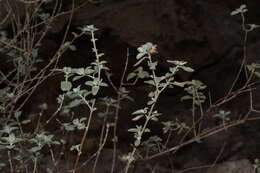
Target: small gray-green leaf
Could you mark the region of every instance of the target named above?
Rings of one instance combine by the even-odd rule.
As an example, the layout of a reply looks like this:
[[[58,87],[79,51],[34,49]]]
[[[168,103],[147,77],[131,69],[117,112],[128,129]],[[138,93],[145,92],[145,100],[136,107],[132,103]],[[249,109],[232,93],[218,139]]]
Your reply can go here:
[[[145,57],[141,58],[136,64],[133,65],[136,66],[137,66],[147,58]]]
[[[188,95],[181,97],[181,101],[192,99],[192,97]]]
[[[132,113],[132,115],[143,114],[145,114],[146,113],[144,109],[139,109],[141,110],[138,110]]]
[[[93,81],[89,81],[85,82],[85,85],[92,86],[94,85]]]
[[[79,69],[75,69],[75,73],[77,73],[79,75],[84,75],[85,73],[85,69],[83,68],[77,68]]]
[[[141,141],[139,140],[135,140],[134,144],[135,146],[136,147],[140,145]]]
[[[132,128],[128,129],[128,132],[133,132],[134,133],[138,132],[138,129],[136,128]]]
[[[72,83],[68,81],[62,81],[60,85],[61,90],[64,91],[70,91],[72,87]]]
[[[84,77],[85,76],[76,76],[74,77],[73,77],[72,81],[75,81],[80,79]]]
[[[78,106],[82,103],[82,100],[80,99],[74,99],[74,100],[70,102],[67,106],[68,108],[72,108]]]
[[[137,74],[139,78],[144,79],[142,78],[149,77],[149,73],[145,71],[142,71]]]
[[[144,81],[144,83],[155,86],[155,84],[153,80],[147,80],[149,81]]]
[[[70,45],[69,48],[71,51],[76,51],[76,46],[74,45]]]
[[[97,94],[99,90],[99,86],[95,85],[97,86],[92,86],[92,95],[96,95]]]
[[[182,69],[187,72],[193,72],[194,70],[193,69],[189,67],[181,66]]]
[[[99,85],[99,86],[104,87],[108,87],[108,84],[103,82],[102,81]]]
[[[137,60],[141,58],[146,54],[142,52],[140,53],[136,56],[136,58]]]
[[[258,72],[254,72],[255,75],[260,78],[260,73]]]
[[[155,62],[149,63],[148,64],[151,70],[155,70],[157,65],[158,65],[158,62],[156,60]]]
[[[136,76],[136,73],[129,73],[127,77],[127,81],[128,81]]]
[[[236,15],[240,13],[240,11],[236,10],[233,11],[229,14],[232,16]]]
[[[131,119],[134,121],[137,121],[143,117],[145,115],[141,114],[143,115],[139,115]]]
[[[188,63],[186,61],[172,60],[167,60],[168,63],[171,63],[177,66],[182,66]]]

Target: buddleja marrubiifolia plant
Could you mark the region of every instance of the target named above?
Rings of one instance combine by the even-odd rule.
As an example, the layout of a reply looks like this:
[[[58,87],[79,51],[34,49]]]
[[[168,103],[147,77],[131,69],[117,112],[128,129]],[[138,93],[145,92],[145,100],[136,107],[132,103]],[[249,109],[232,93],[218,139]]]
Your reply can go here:
[[[147,141],[145,142],[141,139],[145,133],[149,133],[152,131],[149,127],[149,121],[158,121],[161,114],[156,108],[156,104],[162,92],[167,88],[172,88],[175,86],[180,86],[182,87],[186,84],[176,81],[174,77],[178,71],[182,70],[188,72],[193,72],[192,68],[186,66],[187,62],[181,61],[167,61],[173,66],[169,68],[168,72],[161,76],[156,74],[156,69],[158,62],[152,59],[152,55],[157,53],[157,46],[151,43],[146,43],[137,49],[139,54],[136,56],[137,62],[134,66],[138,68],[129,74],[127,79],[130,80],[136,78],[144,80],[144,83],[152,87],[154,89],[148,95],[148,101],[145,107],[137,110],[131,114],[134,116],[131,120],[136,121],[142,119],[146,120],[142,125],[138,125],[134,128],[129,129],[128,131],[134,134],[135,141],[132,145],[133,148],[132,151],[122,157],[123,160],[126,160],[127,163],[125,168],[125,172],[129,172],[128,171],[131,165],[137,158],[137,154],[139,147],[143,145],[147,145]],[[150,137],[150,143],[156,142],[160,142],[162,140],[158,137]],[[144,62],[150,69],[146,71],[142,65]]]
[[[103,71],[108,70],[106,66],[107,61],[101,60],[101,58],[104,54],[99,52],[97,48],[96,43],[97,39],[95,38],[94,33],[98,29],[91,25],[80,28],[81,31],[91,36],[91,40],[95,57],[95,61],[90,64],[92,65],[85,67],[79,68],[75,68],[65,67],[61,69],[57,69],[56,71],[60,71],[64,73],[64,81],[61,81],[60,86],[61,90],[65,93],[58,98],[59,102],[64,101],[63,97],[69,98],[69,102],[64,106],[63,110],[65,109],[67,113],[74,107],[81,105],[85,105],[89,111],[89,113],[86,117],[79,119],[74,119],[72,124],[64,124],[66,130],[73,128],[73,129],[84,130],[83,136],[82,136],[80,144],[76,144],[71,147],[71,150],[76,150],[78,154],[75,161],[73,171],[74,173],[78,169],[78,165],[80,157],[82,153],[83,149],[92,119],[93,113],[97,110],[96,105],[96,100],[97,100],[96,96],[100,89],[100,87],[107,87],[108,85],[103,81],[102,76]],[[87,80],[82,84],[84,85],[79,85],[73,88],[73,82],[78,80],[83,79]]]

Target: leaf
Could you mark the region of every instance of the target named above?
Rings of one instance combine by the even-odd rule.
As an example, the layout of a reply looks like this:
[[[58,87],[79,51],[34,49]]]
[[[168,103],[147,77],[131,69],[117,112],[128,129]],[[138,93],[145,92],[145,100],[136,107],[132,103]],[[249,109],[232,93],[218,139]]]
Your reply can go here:
[[[85,73],[85,69],[83,68],[77,68],[79,69],[75,69],[75,73],[79,75],[84,75]]]
[[[48,108],[48,107],[47,103],[43,103],[38,106],[41,110],[47,110]]]
[[[98,30],[98,29],[93,26],[95,25],[87,25],[85,26],[77,28],[84,32],[94,32]]]
[[[150,130],[150,129],[147,128],[143,131],[146,133],[152,132]]]
[[[138,53],[140,54],[137,54],[136,58],[137,60],[141,58],[146,54],[142,52]]]
[[[99,58],[105,55],[104,53],[99,53],[98,56]],[[103,64],[103,62],[99,62],[102,64]]]
[[[157,45],[154,45],[150,42],[148,42],[143,45],[137,48],[138,52],[146,54],[150,53],[149,50]]]
[[[155,70],[157,65],[158,65],[158,62],[157,61],[150,63],[149,61],[148,65],[150,68],[150,70]]]
[[[247,29],[248,31],[252,31],[257,28],[260,27],[260,25],[253,24],[249,24],[247,25],[251,28]]]
[[[33,49],[31,53],[32,53],[32,57],[34,58],[38,57],[38,49]]]
[[[91,86],[95,85],[93,83],[93,81],[88,81],[84,83],[86,84],[85,85]]]
[[[70,151],[77,150],[75,151],[80,151],[80,144],[76,145],[72,145],[70,149]]]
[[[127,81],[128,81],[136,76],[136,73],[132,72],[133,73],[129,73],[127,77]]]
[[[156,77],[154,78],[155,82],[159,84],[163,79],[163,77]]]
[[[36,147],[32,147],[32,148],[28,150],[33,153],[40,151],[42,148],[42,147],[37,146]]]
[[[64,43],[63,46],[63,47],[67,47],[70,46],[71,42],[68,41]]]
[[[143,114],[147,113],[146,112],[144,109],[140,109],[132,113],[132,115]]]
[[[155,102],[155,100],[151,100],[147,102],[147,104],[148,106],[154,104]]]
[[[171,63],[177,66],[184,66],[184,65],[188,63],[185,61],[173,60],[175,61],[171,60],[167,60],[168,63]]]
[[[84,77],[85,76],[76,76],[74,77],[73,77],[72,81],[75,81],[80,79]]]
[[[140,145],[141,141],[139,140],[135,140],[134,144],[135,146],[136,147]]]
[[[86,68],[85,69],[85,75],[88,75],[93,73],[95,71],[89,67],[88,67]]]
[[[13,131],[19,128],[17,127],[12,127],[9,125],[5,125],[7,126],[4,126],[3,130],[0,130],[0,132],[9,134]]]
[[[243,3],[240,7],[231,12],[231,16],[232,16],[236,15],[240,13],[244,13],[248,11],[246,7],[248,7],[244,4]]]
[[[134,99],[133,98],[129,96],[125,96],[124,98],[125,98],[133,102],[134,102]]]
[[[108,87],[108,84],[104,82],[101,82],[99,85],[99,86],[104,87]]]
[[[260,69],[260,64],[254,64],[254,65],[256,69]]]
[[[143,115],[139,115],[135,117],[131,120],[136,121],[137,121],[141,119],[144,115],[142,114]]]
[[[169,69],[172,74],[175,75],[176,73],[176,71],[177,73],[179,69],[176,67],[170,67]]]
[[[155,86],[155,84],[153,80],[147,80],[149,81],[144,81],[144,83]]]
[[[145,71],[142,71],[138,73],[137,76],[142,79],[146,77],[149,77],[149,73]]]
[[[70,74],[72,70],[72,68],[70,67],[63,67],[62,71],[66,74]]]
[[[255,69],[253,64],[245,66],[247,67],[249,71],[253,71]]]
[[[239,9],[244,10],[242,9],[246,9],[247,6],[244,4],[242,4]]]
[[[62,81],[60,85],[61,90],[64,91],[70,91],[72,87],[72,83],[68,81]]]
[[[141,58],[138,62],[134,64],[134,66],[138,66],[142,61],[146,59],[146,57],[142,57],[144,58]]]
[[[192,97],[188,95],[181,97],[181,101],[192,99]]]
[[[75,126],[73,125],[68,124],[70,123],[63,123],[63,127],[64,126],[66,131],[74,131],[75,130]]]
[[[181,66],[180,69],[181,67],[184,71],[189,72],[194,72],[194,70],[193,69],[189,67]]]
[[[21,117],[22,112],[20,111],[16,111],[15,114],[15,118],[18,119],[19,119],[20,115]]]
[[[254,72],[255,75],[260,78],[260,73],[258,72]]]
[[[240,11],[236,10],[233,11],[229,14],[232,16],[236,15],[240,13]]]
[[[75,45],[70,45],[69,48],[71,51],[76,51],[77,50]]]
[[[67,106],[68,108],[72,108],[78,106],[82,103],[82,100],[80,99],[74,99],[74,100],[70,102]]]
[[[131,132],[135,133],[139,131],[137,128],[131,128],[127,130],[129,131],[127,132]]]
[[[152,117],[151,120],[156,121],[160,120],[156,117]]]
[[[180,82],[174,81],[172,84],[176,86],[183,87],[184,87],[186,83],[184,82]]]
[[[92,95],[94,95],[94,96],[98,93],[99,89],[99,86],[97,85],[93,86],[92,87]]]
[[[10,133],[8,137],[2,137],[3,140],[9,143],[10,147],[11,146],[17,142],[21,141],[21,139],[17,138],[16,137],[12,132],[11,135]]]
[[[145,54],[143,48],[142,47],[138,47],[137,50],[138,52],[143,53]]]

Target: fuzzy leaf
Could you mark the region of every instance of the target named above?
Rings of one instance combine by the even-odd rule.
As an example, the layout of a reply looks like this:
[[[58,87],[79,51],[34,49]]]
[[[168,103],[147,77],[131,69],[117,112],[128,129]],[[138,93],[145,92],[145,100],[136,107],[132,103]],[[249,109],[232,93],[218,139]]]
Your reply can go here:
[[[157,65],[158,65],[158,62],[156,60],[155,62],[149,63],[148,64],[151,70],[155,70]]]
[[[143,115],[139,115],[135,117],[131,120],[136,121],[137,121],[143,117],[145,115],[141,114]]]
[[[137,54],[136,58],[137,60],[141,58],[146,54],[142,52],[138,54]]]
[[[144,81],[144,83],[155,86],[155,84],[153,80],[147,80],[149,81]]]
[[[82,103],[82,100],[80,99],[74,99],[74,100],[70,102],[67,106],[68,108],[72,108],[78,106]]]
[[[97,86],[92,86],[92,93],[94,96],[98,93],[99,89],[99,86],[95,85]]]
[[[146,58],[147,57],[142,57],[144,58],[141,58],[138,62],[133,65],[136,66],[137,66],[143,62]]]
[[[61,90],[64,91],[70,91],[72,87],[72,83],[68,81],[62,81],[60,85]]]
[[[192,97],[188,95],[181,97],[181,101],[192,99]]]
[[[75,45],[70,45],[69,48],[71,51],[76,51],[77,50]]]
[[[144,79],[142,78],[149,77],[149,73],[145,71],[142,71],[137,74],[139,78]]]
[[[145,114],[146,113],[144,109],[140,109],[132,113],[132,115],[143,114]]]
[[[260,73],[258,72],[254,72],[255,75],[260,78]]]
[[[127,77],[127,81],[128,81],[136,76],[136,73],[132,73],[134,72],[130,73],[129,73]]]
[[[187,72],[194,72],[194,70],[193,69],[189,67],[181,66],[182,69]]]

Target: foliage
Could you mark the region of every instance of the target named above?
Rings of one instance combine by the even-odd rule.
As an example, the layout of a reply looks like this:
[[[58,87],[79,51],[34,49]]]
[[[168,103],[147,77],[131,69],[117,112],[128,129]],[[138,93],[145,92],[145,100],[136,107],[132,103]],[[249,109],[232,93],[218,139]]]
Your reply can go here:
[[[98,30],[93,24],[79,27],[77,33],[72,33],[73,37],[70,41],[65,34],[59,48],[47,63],[43,61],[39,53],[42,42],[52,25],[55,17],[61,15],[58,2],[53,8],[52,0],[41,0],[31,2],[23,1],[26,13],[24,18],[18,17],[11,21],[14,29],[11,33],[1,30],[0,39],[1,51],[9,58],[4,61],[13,67],[7,71],[0,71],[0,116],[0,157],[7,158],[0,161],[0,168],[1,172],[38,172],[40,165],[49,155],[54,165],[46,168],[45,172],[55,172],[58,167],[58,162],[67,152],[71,156],[76,154],[73,166],[68,171],[75,173],[90,160],[94,161],[92,173],[98,165],[101,153],[108,142],[113,144],[113,153],[111,165],[111,172],[115,172],[115,166],[117,162],[119,141],[118,134],[118,119],[122,116],[131,116],[132,122],[126,122],[133,126],[126,131],[133,137],[133,142],[129,143],[129,151],[120,155],[120,159],[126,163],[123,172],[127,173],[136,162],[149,160],[159,156],[174,152],[185,146],[196,142],[200,143],[207,137],[224,129],[244,123],[248,120],[250,112],[257,112],[253,106],[252,95],[253,87],[258,83],[253,81],[253,76],[260,77],[259,68],[259,63],[246,64],[246,57],[244,52],[244,59],[237,77],[226,96],[214,103],[205,96],[207,86],[201,81],[194,79],[190,81],[180,81],[176,80],[177,73],[191,73],[195,71],[188,66],[188,62],[179,60],[168,60],[168,69],[164,74],[158,73],[160,62],[156,61],[154,56],[159,53],[157,46],[149,41],[137,48],[136,62],[133,66],[134,70],[128,73],[128,55],[127,57],[125,67],[121,77],[120,84],[114,84],[109,71],[109,64],[104,59],[104,53],[100,53],[97,47],[97,39],[95,35]],[[57,99],[56,111],[45,120],[44,113],[48,111],[51,105],[42,102],[38,106],[38,111],[33,117],[23,110],[24,106],[41,83],[54,75],[60,75],[64,78],[60,82],[60,94]],[[185,119],[171,118],[167,121],[162,120],[165,116],[160,108],[159,101],[165,90],[174,90],[178,87],[182,88],[185,94],[179,99],[187,106],[192,107],[187,119],[193,120],[187,123]],[[60,57],[67,51],[77,52],[77,48],[74,44],[75,40],[84,36],[89,37],[92,44],[92,55],[94,55],[94,61],[79,68],[63,67],[58,66]],[[247,116],[241,119],[234,120],[231,111],[224,111],[219,107],[244,92],[248,92],[250,97],[250,110]],[[147,102],[137,108],[129,115],[119,112],[124,103],[137,103],[131,96],[132,87],[138,82],[142,83],[151,90],[147,94]],[[89,140],[90,127],[95,124],[96,119],[102,122],[99,131],[96,152],[87,154],[85,148]],[[232,17],[240,14],[242,21],[242,28],[245,34],[243,46],[246,51],[247,34],[260,26],[253,24],[245,24],[245,13],[248,11],[246,5],[242,5],[231,13]],[[208,130],[203,125],[205,114],[212,111],[212,108],[218,108],[218,112],[211,117],[221,120],[221,125]],[[235,90],[234,86],[241,73],[243,68],[246,72],[246,83],[242,88]],[[113,88],[116,94],[112,97],[110,92],[107,96],[101,96],[100,92],[106,88]],[[163,135],[158,135],[150,124],[159,124]],[[48,129],[51,123],[57,123],[60,127],[55,130]],[[255,172],[259,172],[259,161],[256,160],[254,166]],[[209,100],[210,107],[205,111],[203,105]],[[28,123],[35,125],[29,131],[25,130]],[[88,1],[94,3],[112,3],[112,1]],[[176,141],[177,145],[171,144],[179,136],[182,141]],[[72,140],[73,135],[79,136],[80,140]],[[87,162],[82,163],[83,156],[88,158]],[[79,116],[74,114],[79,112]]]

